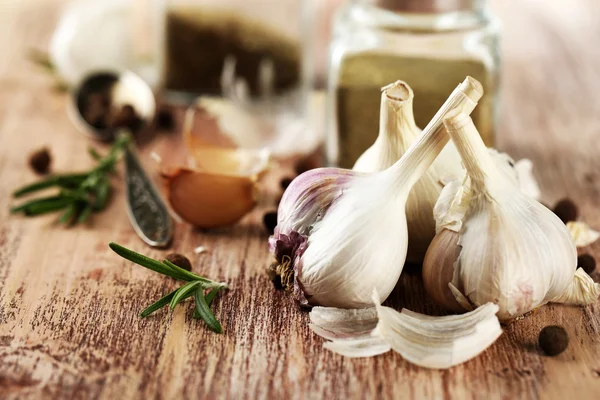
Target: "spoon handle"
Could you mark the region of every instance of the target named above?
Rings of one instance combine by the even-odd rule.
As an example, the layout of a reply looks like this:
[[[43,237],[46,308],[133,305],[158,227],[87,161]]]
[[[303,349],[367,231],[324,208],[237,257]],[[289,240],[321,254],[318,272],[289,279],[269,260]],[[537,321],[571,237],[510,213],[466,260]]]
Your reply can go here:
[[[173,224],[165,204],[158,193],[156,189],[148,177],[140,163],[133,145],[129,145],[125,151],[126,189],[128,212],[129,219],[134,229],[141,239],[149,245],[155,247],[166,247],[171,241],[173,234]]]

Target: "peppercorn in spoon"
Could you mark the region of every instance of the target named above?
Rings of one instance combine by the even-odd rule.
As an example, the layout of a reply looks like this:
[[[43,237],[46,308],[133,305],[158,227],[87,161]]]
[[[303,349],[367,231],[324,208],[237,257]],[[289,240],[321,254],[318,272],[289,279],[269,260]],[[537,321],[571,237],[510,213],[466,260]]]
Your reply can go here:
[[[149,87],[140,77],[129,71],[121,72],[103,71],[90,74],[72,91],[72,102],[69,113],[79,130],[95,139],[105,141],[112,140],[123,134],[135,135],[148,125],[154,118],[156,107],[154,95]],[[166,206],[138,160],[133,144],[128,144],[124,150],[128,215],[134,230],[149,246],[164,247],[170,243],[173,233],[173,225]]]

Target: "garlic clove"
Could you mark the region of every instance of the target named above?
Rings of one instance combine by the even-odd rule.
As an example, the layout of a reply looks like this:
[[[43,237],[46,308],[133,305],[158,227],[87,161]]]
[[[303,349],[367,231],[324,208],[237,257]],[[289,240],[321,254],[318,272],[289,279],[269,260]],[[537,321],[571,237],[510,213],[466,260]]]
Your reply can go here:
[[[571,234],[576,247],[583,247],[587,246],[591,244],[600,238],[600,232],[594,230],[590,226],[583,222],[575,221],[570,221],[565,225]]]
[[[449,368],[474,358],[488,348],[502,333],[499,321],[495,314],[498,310],[498,306],[492,303],[488,303],[466,314],[440,317],[424,315],[404,309],[400,312],[388,307],[381,306],[377,295],[373,296],[376,307],[363,310],[343,310],[328,308],[322,308],[310,314],[312,330],[329,341],[323,347],[338,354],[348,357],[369,357],[384,353],[392,349],[397,352],[406,360],[422,367],[440,369]],[[364,329],[374,325],[373,313],[376,312],[377,325],[369,332]],[[352,330],[352,323],[356,323],[356,329]]]
[[[211,144],[207,142],[198,136],[193,134],[193,127],[196,110],[193,107],[187,110],[184,122],[183,133],[184,138],[189,154],[192,167],[208,172],[212,172],[220,175],[251,176],[261,177],[268,169],[270,162],[270,152],[265,149],[254,149],[228,148]]]
[[[254,208],[256,204],[256,179],[240,176],[219,175],[186,168],[180,168],[162,175],[166,178],[167,192],[167,198],[173,210],[184,220],[196,226],[203,228],[210,228],[234,224]]]
[[[457,301],[455,296],[449,286],[454,277],[454,264],[460,252],[460,246],[458,246],[459,234],[453,231],[445,229],[435,236],[431,244],[434,248],[438,247],[448,249],[448,251],[443,253],[439,252],[427,252],[423,262],[422,275],[425,287],[430,298],[437,304],[442,306],[448,310],[456,312],[464,312],[465,308]],[[446,257],[447,252],[451,252],[453,248],[456,254],[454,257]]]

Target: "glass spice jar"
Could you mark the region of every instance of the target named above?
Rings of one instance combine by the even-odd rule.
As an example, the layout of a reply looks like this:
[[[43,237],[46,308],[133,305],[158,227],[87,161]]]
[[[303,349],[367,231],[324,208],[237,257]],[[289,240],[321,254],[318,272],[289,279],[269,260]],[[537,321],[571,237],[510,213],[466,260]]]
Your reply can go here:
[[[226,59],[235,60],[235,75],[247,83],[250,95],[258,95],[261,88],[261,65],[267,61],[272,63],[273,90],[276,94],[299,88],[301,83],[302,67],[302,4],[301,0],[274,3],[269,0],[167,0],[166,7],[164,74],[164,85],[167,90],[192,93],[221,94],[221,79]]]
[[[397,80],[406,81],[414,91],[414,112],[417,125],[423,129],[455,87],[469,74],[483,84],[485,94],[472,114],[473,119],[487,146],[494,146],[494,130],[499,72],[499,24],[490,11],[486,0],[350,0],[338,11],[334,21],[333,37],[330,47],[326,150],[328,164],[351,168],[360,155],[375,141],[378,133],[380,97],[380,88]]]

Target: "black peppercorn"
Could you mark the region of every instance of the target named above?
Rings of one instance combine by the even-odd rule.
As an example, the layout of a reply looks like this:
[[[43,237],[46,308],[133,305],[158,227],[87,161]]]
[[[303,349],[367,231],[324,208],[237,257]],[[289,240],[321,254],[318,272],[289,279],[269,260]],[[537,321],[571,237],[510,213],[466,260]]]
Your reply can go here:
[[[42,148],[32,153],[29,158],[29,164],[32,169],[38,174],[46,174],[49,172],[52,159],[49,150],[46,148]]]
[[[555,208],[554,206],[553,212],[565,223],[576,220],[578,216],[578,208],[571,199],[565,198],[556,203]]]
[[[263,217],[263,223],[268,233],[272,235],[277,224],[277,212],[267,212]]]
[[[167,260],[172,263],[179,267],[188,271],[191,271],[192,267],[190,262],[188,258],[181,254],[177,253],[171,253],[166,256],[166,260]]]
[[[286,190],[287,188],[291,183],[293,179],[294,178],[286,177],[280,181],[280,186],[282,190]]]
[[[567,333],[563,327],[559,326],[547,326],[543,328],[539,335],[538,342],[540,347],[544,352],[546,354],[550,356],[555,356],[563,352],[567,348],[569,340]]]
[[[174,119],[171,111],[167,109],[162,109],[158,111],[156,120],[158,128],[170,131],[174,128]]]
[[[579,256],[577,260],[577,266],[578,268],[582,268],[588,275],[590,274],[595,270],[596,266],[596,262],[594,258],[594,257],[589,254],[584,254],[580,256]]]

